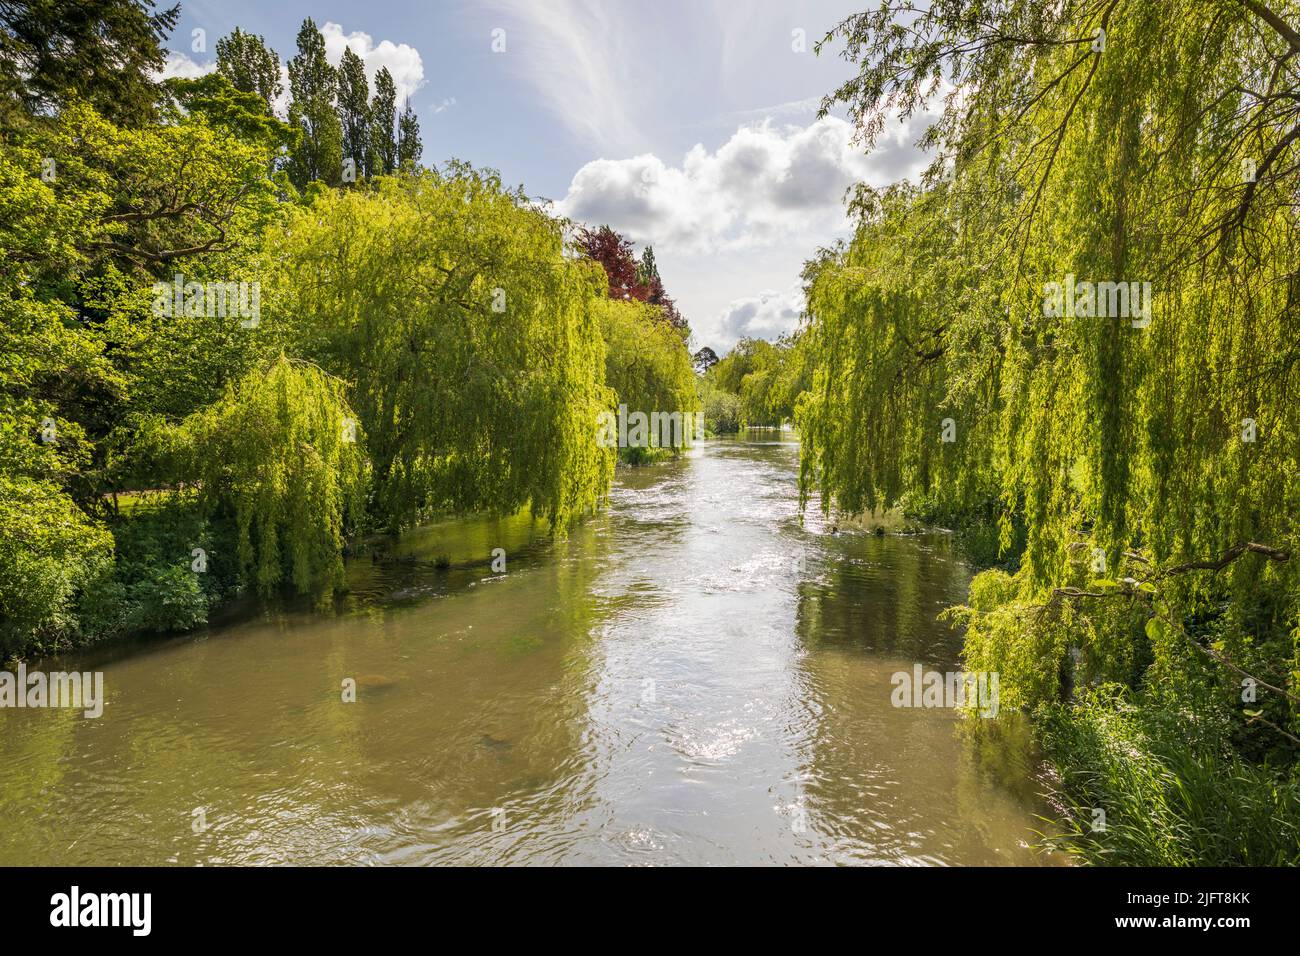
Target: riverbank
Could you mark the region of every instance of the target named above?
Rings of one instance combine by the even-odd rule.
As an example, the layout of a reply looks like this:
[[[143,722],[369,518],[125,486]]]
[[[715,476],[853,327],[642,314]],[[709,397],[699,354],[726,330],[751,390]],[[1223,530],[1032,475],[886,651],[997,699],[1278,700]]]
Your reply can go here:
[[[1056,859],[1032,850],[1040,812],[1032,756],[1012,735],[973,746],[954,711],[892,706],[890,676],[917,664],[944,671],[957,667],[961,636],[934,618],[943,604],[961,600],[969,576],[946,536],[834,535],[813,510],[800,521],[796,484],[797,446],[792,442],[718,440],[655,467],[618,470],[608,510],[555,541],[519,519],[449,521],[402,539],[398,563],[350,562],[347,594],[323,613],[306,601],[259,605],[249,617],[178,637],[89,652],[104,673],[105,713],[96,721],[63,713],[0,713],[0,798],[10,824],[0,836],[0,863],[115,863],[934,863],[1045,863]],[[508,553],[506,573],[460,564],[499,545]],[[355,701],[343,702],[345,679],[356,680]]]

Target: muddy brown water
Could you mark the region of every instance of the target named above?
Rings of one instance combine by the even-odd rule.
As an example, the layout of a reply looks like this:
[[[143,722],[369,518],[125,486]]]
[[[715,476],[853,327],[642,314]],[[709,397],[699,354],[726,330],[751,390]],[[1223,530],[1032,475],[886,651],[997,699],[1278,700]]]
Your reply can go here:
[[[99,720],[66,710],[0,710],[0,864],[849,864],[1038,864],[1056,861],[1034,849],[1043,812],[1024,727],[1008,713],[977,728],[950,709],[893,707],[891,675],[902,670],[956,670],[961,638],[935,615],[963,597],[970,574],[944,536],[833,535],[814,507],[801,524],[796,483],[798,446],[773,432],[704,443],[676,462],[619,472],[609,508],[558,542],[528,518],[452,520],[407,535],[383,564],[352,563],[349,593],[330,611],[284,605],[256,607],[235,621],[176,638],[135,642],[60,659],[56,669],[102,669],[108,702]],[[506,573],[490,569],[493,548],[506,551]],[[356,681],[356,702],[342,700],[347,679]]]

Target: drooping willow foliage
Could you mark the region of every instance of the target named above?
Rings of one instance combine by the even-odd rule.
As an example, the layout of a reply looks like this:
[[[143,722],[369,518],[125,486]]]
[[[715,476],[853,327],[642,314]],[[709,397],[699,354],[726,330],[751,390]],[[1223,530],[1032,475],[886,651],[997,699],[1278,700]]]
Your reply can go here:
[[[809,367],[806,359],[802,333],[796,330],[771,342],[761,339],[743,338],[719,361],[706,371],[704,378],[709,391],[735,395],[739,405],[739,423],[749,427],[778,426],[793,417],[795,396],[808,388]]]
[[[181,457],[180,473],[193,481],[210,507],[230,509],[237,529],[238,566],[242,578],[267,595],[287,580],[300,592],[328,596],[343,584],[342,556],[345,527],[357,521],[364,502],[364,432],[357,426],[344,395],[343,383],[313,365],[281,356],[229,388],[224,398],[184,421],[175,438]]]
[[[683,416],[680,429],[665,437],[652,433],[651,438],[657,443],[661,437],[680,438],[680,445],[689,445],[694,432],[693,415],[700,406],[691,358],[683,333],[663,319],[657,307],[634,301],[602,300],[596,306],[606,347],[605,383],[612,391],[611,410],[616,411],[619,404],[624,405],[628,414],[639,412],[649,416],[656,412]]]
[[[406,527],[441,511],[512,511],[527,506],[561,530],[602,500],[613,476],[614,450],[598,444],[599,413],[612,406],[600,316],[606,280],[566,239],[570,226],[492,174],[456,162],[435,173],[406,164],[393,175],[295,188],[284,162],[300,132],[269,115],[262,95],[240,91],[226,75],[159,81],[147,63],[162,60],[161,35],[150,33],[141,58],[117,71],[150,108],[117,110],[55,51],[34,74],[9,63],[9,80],[43,87],[43,96],[10,102],[0,134],[0,481],[12,503],[0,512],[0,654],[45,651],[137,630],[184,630],[243,587],[268,592],[281,583],[327,595],[339,584],[340,551],[355,534]],[[679,378],[685,349],[679,337],[654,331],[622,342],[611,369],[650,367]],[[338,416],[356,416],[356,442],[338,446],[332,432]],[[211,548],[214,564],[203,574],[192,567],[194,547]],[[158,293],[156,285],[184,290],[183,301]],[[239,311],[225,299],[238,288]]]
[[[594,305],[601,290],[598,267],[566,255],[562,224],[489,175],[462,166],[380,182],[372,190],[325,193],[266,238],[264,310],[301,353],[344,380],[366,436],[381,517],[395,527],[436,509],[509,512],[530,504],[533,513],[561,528],[597,504],[612,478],[613,453],[594,442],[598,412],[610,404],[603,384],[605,353]]]
[[[859,510],[923,495],[969,510],[991,502],[1009,550],[1015,525],[1026,531],[1015,573],[993,570],[976,579],[966,611],[968,665],[1002,672],[1003,704],[1034,705],[1108,679],[1158,695],[1195,692],[1216,701],[1217,713],[1248,748],[1298,744],[1297,547],[1300,543],[1300,251],[1297,217],[1300,183],[1300,40],[1296,5],[1226,0],[1017,2],[884,4],[836,29],[861,72],[829,99],[845,100],[869,144],[894,111],[940,110],[925,142],[938,156],[922,185],[859,191],[853,204],[861,222],[852,241],[810,264],[808,349],[814,368],[811,390],[800,399],[804,493],[819,483],[824,506]]]

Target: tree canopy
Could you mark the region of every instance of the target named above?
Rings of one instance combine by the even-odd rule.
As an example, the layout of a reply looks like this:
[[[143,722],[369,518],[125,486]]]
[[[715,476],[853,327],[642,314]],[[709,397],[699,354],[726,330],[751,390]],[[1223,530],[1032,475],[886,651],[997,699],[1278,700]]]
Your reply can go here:
[[[569,240],[571,227],[491,172],[453,161],[439,170],[422,169],[418,122],[409,103],[398,118],[394,78],[380,68],[371,95],[361,59],[349,51],[335,70],[313,22],[304,23],[289,71],[289,122],[275,115],[280,63],[262,39],[238,29],[217,43],[217,72],[192,79],[156,80],[167,19],[142,19],[147,5],[118,2],[98,47],[84,56],[121,61],[134,96],[110,105],[78,75],[47,69],[26,42],[67,42],[82,29],[56,15],[0,6],[5,33],[0,69],[8,84],[0,186],[0,476],[9,507],[0,510],[0,652],[23,655],[136,630],[184,628],[203,622],[209,606],[244,590],[266,595],[288,588],[326,599],[342,585],[342,558],[368,531],[401,529],[439,513],[531,511],[561,533],[603,501],[612,478],[616,451],[597,442],[600,416],[625,396],[691,410],[694,397],[684,335],[664,322],[662,306],[629,305],[612,321],[605,277]],[[344,182],[341,155],[346,144],[358,174]]]
[[[328,371],[352,383],[351,396],[366,435],[380,502],[391,520],[408,519],[431,508],[512,511],[530,502],[534,512],[561,527],[595,505],[608,485],[613,459],[592,443],[596,412],[608,404],[603,382],[604,348],[592,306],[599,291],[591,266],[565,256],[562,226],[490,175],[454,165],[446,170],[379,184],[374,191],[324,193],[267,235],[264,257],[267,310],[285,338]]]
[[[1296,316],[1297,58],[1300,33],[1262,2],[1082,2],[933,3],[923,8],[892,2],[846,20],[822,42],[840,42],[859,71],[824,103],[845,102],[865,144],[873,144],[892,116],[939,110],[922,141],[936,158],[920,184],[857,190],[850,205],[859,222],[853,239],[809,263],[811,389],[798,401],[805,495],[818,486],[824,506],[850,510],[925,502],[949,514],[993,512],[1005,566],[976,577],[963,621],[968,667],[1002,672],[1004,704],[1033,708],[1111,683],[1139,695],[1146,715],[1162,714],[1166,747],[1196,745],[1200,760],[1221,759],[1230,738],[1240,754],[1280,754],[1297,741],[1297,536],[1300,436],[1294,401],[1300,371]],[[1243,706],[1243,679],[1275,689]]]

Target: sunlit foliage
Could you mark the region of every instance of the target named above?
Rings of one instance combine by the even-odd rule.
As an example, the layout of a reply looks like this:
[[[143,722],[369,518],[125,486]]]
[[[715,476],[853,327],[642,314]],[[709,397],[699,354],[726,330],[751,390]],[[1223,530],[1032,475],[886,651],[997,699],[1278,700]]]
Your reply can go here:
[[[224,508],[235,516],[240,575],[266,595],[288,580],[301,593],[327,594],[343,584],[342,548],[345,526],[358,520],[363,502],[364,459],[360,447],[365,438],[346,403],[342,383],[310,364],[279,357],[264,369],[257,369],[229,389],[225,397],[184,422],[176,436],[179,473],[194,484],[210,509]]]
[[[491,175],[453,165],[445,172],[380,182],[375,190],[326,193],[266,237],[266,305],[288,344],[349,384],[349,394],[366,434],[380,510],[388,521],[400,525],[434,509],[513,511],[528,504],[535,514],[561,527],[592,508],[605,494],[612,472],[612,454],[595,443],[597,413],[610,404],[602,382],[605,353],[594,305],[601,290],[596,267],[565,254],[561,225]]]
[[[778,426],[793,417],[795,399],[808,384],[803,369],[803,353],[795,354],[795,339],[783,338],[774,343],[762,339],[744,338],[739,341],[725,357],[709,367],[704,376],[715,389],[738,396],[742,426]]]
[[[1300,125],[1294,99],[1300,43],[1293,7],[1191,2],[938,3],[921,12],[893,2],[849,20],[834,32],[861,71],[832,97],[846,101],[867,143],[882,131],[890,109],[910,113],[927,101],[941,113],[926,139],[937,157],[921,186],[858,190],[852,205],[861,223],[852,242],[809,264],[813,388],[800,402],[805,492],[819,483],[824,506],[859,510],[925,496],[959,510],[995,505],[1005,553],[1023,526],[1024,552],[1013,575],[993,570],[976,579],[964,620],[969,667],[1002,672],[1004,695],[1024,707],[1064,700],[1097,681],[1114,681],[1151,709],[1187,714],[1221,729],[1216,746],[1290,763],[1299,742],[1296,547],[1300,542],[1300,429],[1295,400],[1300,378],[1296,197]],[[1102,300],[1081,293],[1068,310],[1052,290],[1073,283],[1116,283]]]
[[[614,393],[612,409],[621,404],[630,412],[654,413],[681,413],[684,423],[680,430],[683,445],[688,444],[694,431],[691,417],[699,406],[691,357],[681,332],[663,320],[655,306],[633,301],[604,300],[597,304],[606,350],[605,382]]]

